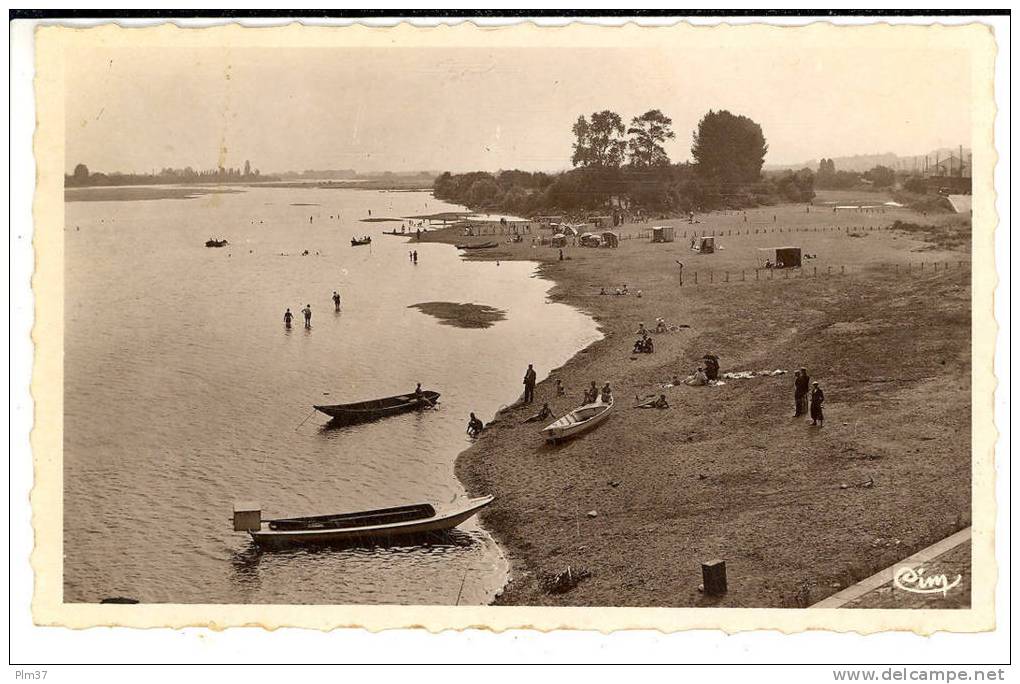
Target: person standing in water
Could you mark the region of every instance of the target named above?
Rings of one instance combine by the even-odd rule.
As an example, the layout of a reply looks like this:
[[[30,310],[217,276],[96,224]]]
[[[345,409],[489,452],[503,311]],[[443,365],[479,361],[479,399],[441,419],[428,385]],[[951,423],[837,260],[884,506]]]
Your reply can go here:
[[[337,291],[334,291],[332,297],[335,307],[335,312],[339,312],[341,308],[341,298]]]
[[[417,264],[418,260],[418,257],[417,252],[415,249],[413,252],[413,256],[412,260],[414,264]]]
[[[302,313],[304,317],[304,326],[307,330],[311,328],[311,320],[312,314],[310,304],[306,304],[306,308],[302,309]]]
[[[283,319],[285,324],[285,329],[291,329],[292,325],[293,314],[291,312],[289,308],[287,308],[284,315]]]

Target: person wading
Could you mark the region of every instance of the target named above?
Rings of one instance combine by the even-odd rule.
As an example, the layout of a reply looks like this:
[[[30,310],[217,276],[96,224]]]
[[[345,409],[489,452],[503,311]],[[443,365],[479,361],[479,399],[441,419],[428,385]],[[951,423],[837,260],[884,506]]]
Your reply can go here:
[[[306,308],[302,309],[302,313],[304,317],[304,326],[307,330],[311,328],[311,322],[312,312],[310,306],[310,304],[306,304]]]
[[[813,382],[810,397],[810,415],[812,419],[812,425],[824,426],[824,420],[823,407],[825,398],[822,390],[817,382]]]
[[[529,364],[523,380],[524,388],[524,403],[532,403],[534,396],[534,392],[537,376],[532,364]]]
[[[289,308],[287,308],[283,318],[286,329],[291,329],[292,325],[293,314],[291,312]]]
[[[332,297],[335,307],[335,312],[339,312],[341,308],[341,298],[337,291],[334,291]]]

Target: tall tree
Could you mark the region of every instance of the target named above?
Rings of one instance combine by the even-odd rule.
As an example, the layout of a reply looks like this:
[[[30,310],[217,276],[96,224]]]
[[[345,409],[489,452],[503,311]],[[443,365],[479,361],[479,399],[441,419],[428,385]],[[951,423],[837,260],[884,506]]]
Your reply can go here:
[[[697,164],[699,173],[704,178],[726,183],[748,183],[758,181],[768,148],[760,125],[745,116],[732,114],[724,109],[717,112],[710,110],[700,121],[694,134],[691,152]]]
[[[628,146],[631,164],[636,167],[646,168],[661,166],[668,166],[670,162],[668,155],[662,145],[667,139],[673,139],[675,135],[672,129],[672,120],[657,109],[653,109],[638,117],[633,118],[627,132],[630,137]]]
[[[622,137],[625,130],[621,117],[612,111],[605,110],[591,114],[590,122],[582,114],[572,127],[575,138],[572,160],[574,166],[597,168],[618,168],[623,160],[626,144]]]

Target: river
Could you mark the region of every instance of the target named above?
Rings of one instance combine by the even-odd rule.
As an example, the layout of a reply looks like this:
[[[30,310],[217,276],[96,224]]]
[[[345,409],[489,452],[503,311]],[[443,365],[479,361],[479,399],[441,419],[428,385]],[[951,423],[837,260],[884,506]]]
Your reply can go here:
[[[461,210],[421,192],[249,187],[191,198],[67,202],[65,206],[64,601],[92,603],[113,595],[164,603],[401,604],[487,604],[506,581],[507,562],[490,536],[472,519],[439,544],[260,552],[229,523],[234,501],[259,501],[264,517],[338,512],[424,501],[447,502],[465,495],[452,470],[456,455],[469,445],[464,429],[470,410],[486,419],[519,396],[525,366],[533,362],[541,378],[599,336],[595,322],[575,309],[547,300],[550,282],[536,277],[534,262],[466,262],[447,244],[408,244],[404,238],[381,235],[399,224],[361,220]],[[356,401],[408,391],[418,382],[443,393],[439,409],[333,430],[311,404]],[[489,328],[452,327],[410,306],[422,302],[479,303],[507,312]],[[303,329],[300,310],[310,303],[313,327]],[[350,238],[372,234],[371,246],[351,247]],[[209,237],[229,239],[227,248],[205,248]],[[293,330],[283,328],[286,307],[296,315]],[[343,296],[342,312],[333,312],[332,291]],[[407,257],[410,248],[418,251],[417,266]]]

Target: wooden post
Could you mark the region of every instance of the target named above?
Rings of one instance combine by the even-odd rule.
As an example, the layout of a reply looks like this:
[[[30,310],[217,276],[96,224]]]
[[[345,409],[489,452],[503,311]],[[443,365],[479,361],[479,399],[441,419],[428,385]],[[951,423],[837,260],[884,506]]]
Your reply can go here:
[[[714,280],[713,271],[710,271],[710,283],[714,282]]]
[[[844,274],[845,272],[845,266],[841,265],[841,274]]]
[[[702,563],[703,588],[706,595],[715,596],[719,596],[727,592],[726,564],[724,560],[713,560]]]
[[[742,270],[741,273],[742,279],[741,277],[742,282],[745,281],[746,281],[746,275],[744,270]]]
[[[816,276],[817,276],[817,266],[814,266],[813,269],[813,275]]]
[[[694,273],[694,284],[697,284],[698,282],[698,273],[696,270]]]
[[[755,271],[755,280],[758,281],[759,279],[759,273],[760,273],[759,269],[756,268]]]
[[[726,271],[725,278],[725,282],[729,283],[729,275],[728,271]]]

